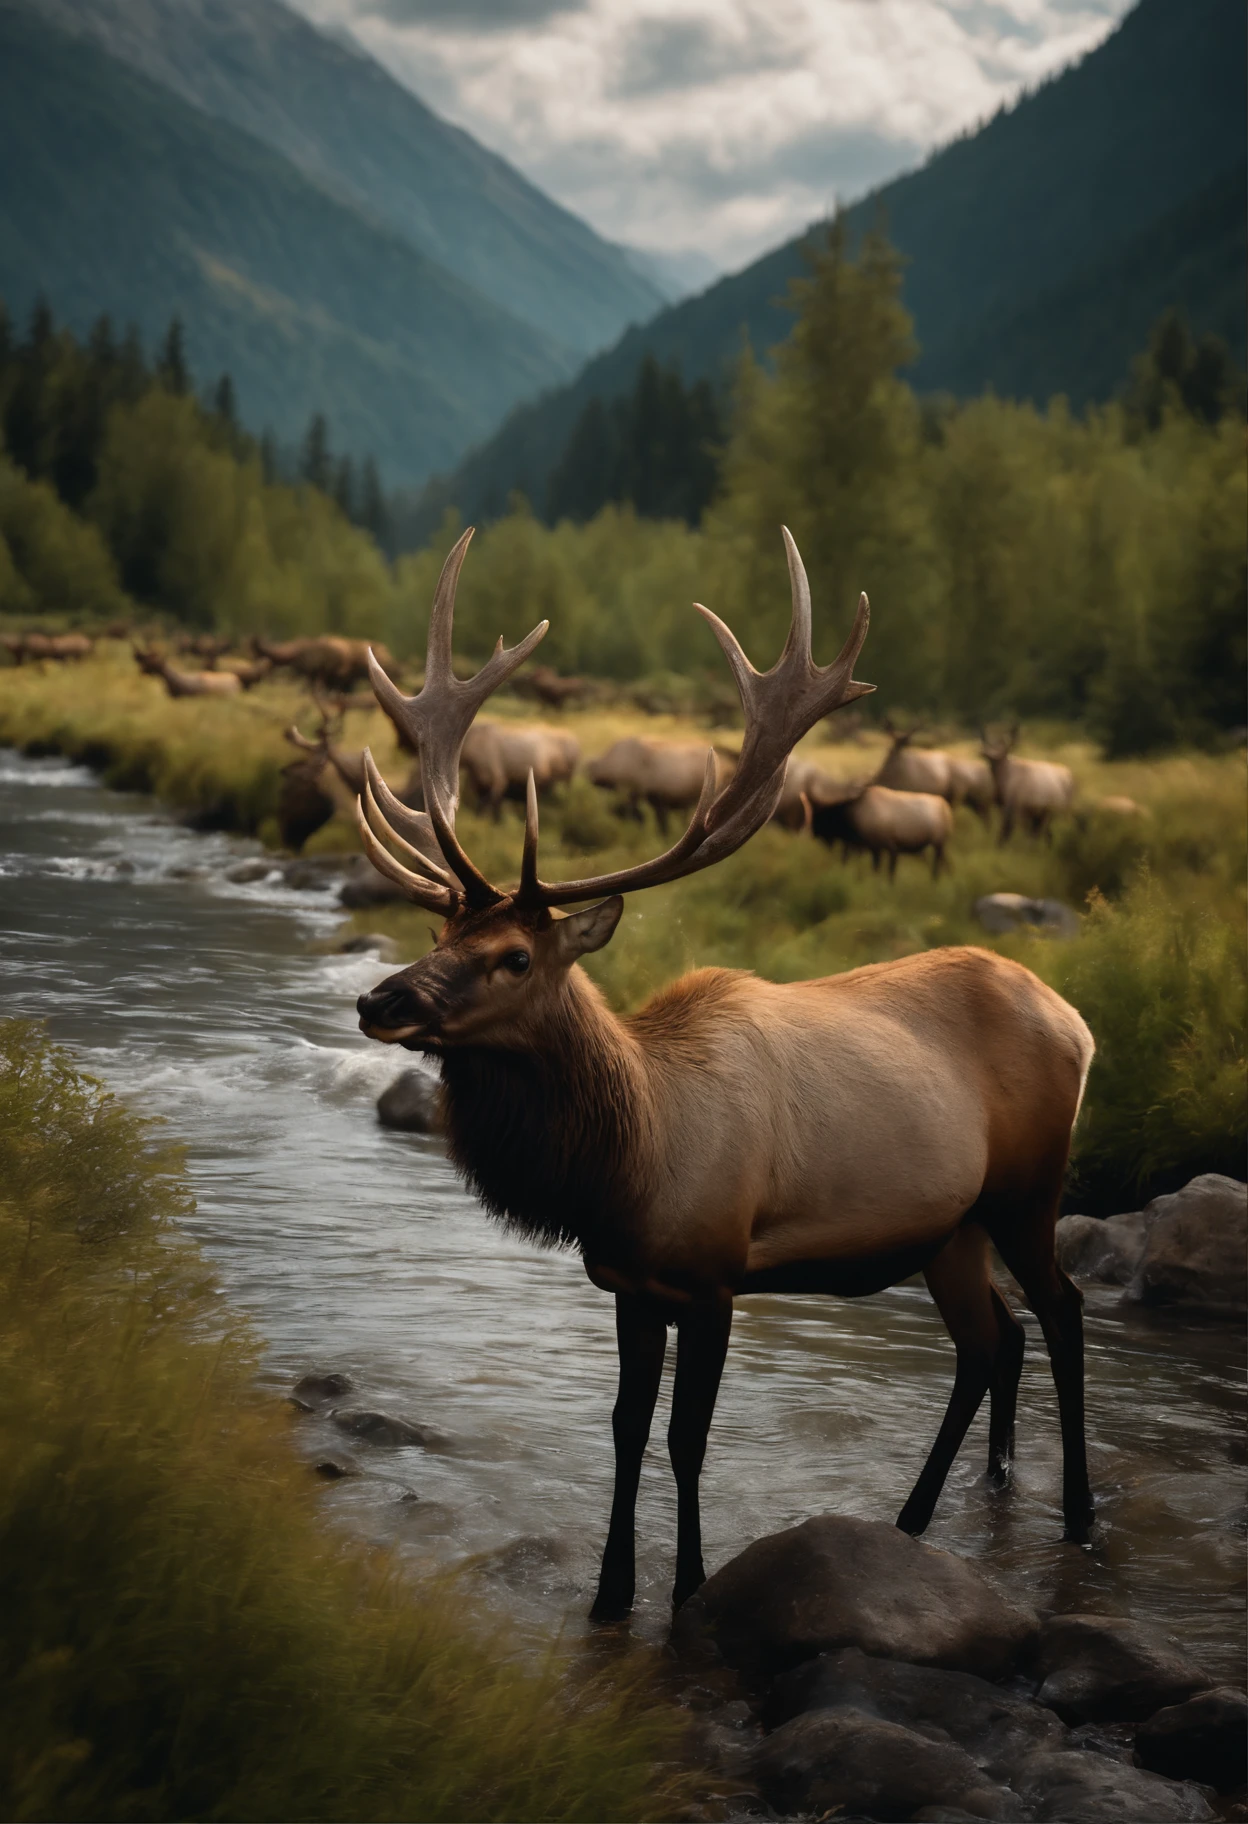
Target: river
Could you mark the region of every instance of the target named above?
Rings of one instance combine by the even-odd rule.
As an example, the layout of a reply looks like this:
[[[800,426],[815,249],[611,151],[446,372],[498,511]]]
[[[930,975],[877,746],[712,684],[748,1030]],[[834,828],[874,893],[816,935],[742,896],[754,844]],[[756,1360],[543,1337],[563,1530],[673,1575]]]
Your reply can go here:
[[[353,1001],[384,972],[375,957],[331,953],[338,917],[323,894],[226,881],[225,870],[256,846],[185,830],[146,800],[108,792],[81,768],[0,752],[0,1013],[39,1015],[94,1073],[185,1142],[198,1208],[193,1227],[233,1307],[250,1314],[266,1345],[264,1381],[277,1399],[308,1369],[345,1371],[357,1383],[350,1402],[400,1415],[444,1434],[440,1448],[387,1450],[348,1438],[314,1413],[294,1422],[307,1458],[351,1459],[363,1473],[324,1486],[326,1512],[426,1564],[473,1562],[482,1587],[523,1620],[577,1634],[589,1602],[610,1499],[614,1340],[611,1301],[588,1284],[575,1257],[538,1250],[503,1234],[461,1189],[437,1142],[381,1130],[372,1102],[396,1072],[396,1055],[357,1033]],[[1158,1321],[1124,1309],[1115,1292],[1093,1292],[1087,1306],[1090,1455],[1102,1526],[1091,1552],[1060,1544],[1057,1410],[1042,1345],[1029,1312],[1015,1490],[993,1497],[982,1483],[987,1421],[981,1414],[951,1477],[927,1540],[974,1557],[1039,1604],[1128,1615],[1165,1626],[1219,1678],[1243,1680],[1244,1344],[1238,1330]],[[822,1511],[894,1518],[934,1437],[952,1381],[952,1348],[923,1288],[908,1285],[869,1299],[755,1298],[740,1302],[702,1485],[706,1558],[711,1569],[756,1537]],[[663,1397],[640,1493],[638,1635],[658,1641],[666,1630],[676,1505],[662,1443]]]

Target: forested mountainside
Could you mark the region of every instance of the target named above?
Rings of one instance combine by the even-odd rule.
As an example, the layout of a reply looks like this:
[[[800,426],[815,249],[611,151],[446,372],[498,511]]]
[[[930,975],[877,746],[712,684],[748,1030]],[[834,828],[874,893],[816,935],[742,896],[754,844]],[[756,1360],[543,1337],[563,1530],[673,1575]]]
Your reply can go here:
[[[49,24],[92,42],[205,112],[247,132],[279,152],[342,201],[363,210],[503,309],[582,357],[602,349],[628,325],[649,319],[670,295],[622,249],[608,242],[465,133],[441,119],[367,55],[320,32],[277,0],[26,0]]]
[[[851,240],[879,222],[907,261],[904,294],[921,350],[908,376],[917,389],[971,395],[991,386],[1006,396],[1041,399],[1062,391],[1077,407],[1115,393],[1160,311],[1177,304],[1196,332],[1216,332],[1243,364],[1245,61],[1248,16],[1240,0],[1142,0],[1101,47],[1030,95],[847,212]],[[783,301],[789,282],[804,272],[802,236],[702,293],[666,310],[587,365],[572,383],[517,411],[492,439],[428,492],[410,527],[413,537],[426,531],[449,502],[469,518],[492,518],[518,490],[545,512],[550,480],[589,401],[630,395],[645,357],[725,386],[745,337],[759,354],[786,338],[793,320]]]
[[[62,319],[81,331],[102,311],[119,325],[134,320],[150,344],[175,312],[182,317],[194,370],[207,377],[229,370],[243,422],[293,442],[316,409],[328,414],[337,447],[377,457],[388,480],[417,483],[490,431],[508,406],[572,372],[568,350],[507,313],[389,229],[333,196],[253,137],[205,114],[84,40],[57,33],[26,7],[0,0],[0,295],[19,322],[42,292]]]

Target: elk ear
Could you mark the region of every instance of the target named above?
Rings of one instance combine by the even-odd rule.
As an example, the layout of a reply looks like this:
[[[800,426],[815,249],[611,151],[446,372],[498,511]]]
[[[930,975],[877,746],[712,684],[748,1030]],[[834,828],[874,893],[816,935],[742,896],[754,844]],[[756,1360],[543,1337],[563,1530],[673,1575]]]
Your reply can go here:
[[[599,950],[609,942],[615,931],[624,908],[624,901],[621,895],[615,895],[586,910],[566,916],[559,921],[556,927],[556,939],[561,959],[569,963],[576,961],[582,955]]]

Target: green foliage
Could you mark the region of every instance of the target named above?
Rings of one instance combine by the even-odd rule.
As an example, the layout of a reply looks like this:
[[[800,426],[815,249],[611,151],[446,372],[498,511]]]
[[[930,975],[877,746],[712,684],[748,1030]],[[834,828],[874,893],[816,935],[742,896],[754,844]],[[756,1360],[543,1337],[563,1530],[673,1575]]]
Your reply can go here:
[[[197,1254],[175,1227],[190,1205],[178,1158],[25,1021],[0,1024],[0,1367],[20,1396],[6,1401],[0,1423],[6,1473],[0,1495],[0,1784],[10,1818],[559,1819],[670,1816],[677,1784],[662,1772],[675,1747],[674,1726],[642,1703],[636,1671],[612,1683],[552,1652],[535,1666],[474,1617],[460,1590],[414,1585],[388,1562],[343,1547],[317,1513],[311,1479],[290,1450],[288,1419],[253,1386],[258,1350],[245,1328],[224,1329],[220,1302]]]
[[[1173,877],[1163,885],[1144,872],[1117,904],[1095,895],[1081,940],[1058,950],[1029,946],[1024,959],[1079,1009],[1097,1038],[1097,1055],[1076,1137],[1073,1194],[1080,1207],[1121,1208],[1131,1204],[1131,1192],[1152,1194],[1177,1187],[1199,1172],[1217,1171],[1241,1178],[1248,1141],[1244,1037],[1248,1016],[1248,993],[1241,918],[1225,918],[1216,903],[1178,891]]]
[[[48,483],[30,480],[0,452],[0,612],[13,615],[49,614],[103,619],[120,613],[125,601],[111,555],[97,529],[67,510]]]
[[[718,486],[718,447],[725,433],[721,412],[708,382],[699,379],[686,389],[677,370],[663,371],[651,355],[642,361],[632,395],[606,404],[595,396],[576,421],[563,456],[550,477],[544,515],[551,524],[565,518],[583,523],[608,503],[631,505],[643,518],[680,519],[696,526]]]

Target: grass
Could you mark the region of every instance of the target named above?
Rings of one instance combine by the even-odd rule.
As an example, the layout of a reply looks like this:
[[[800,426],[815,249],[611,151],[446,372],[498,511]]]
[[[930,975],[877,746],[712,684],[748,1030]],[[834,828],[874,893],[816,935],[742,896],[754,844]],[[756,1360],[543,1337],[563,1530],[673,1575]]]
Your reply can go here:
[[[1068,728],[1031,726],[1025,751],[1069,763],[1078,784],[1078,815],[1059,822],[1051,846],[1018,836],[1004,851],[969,811],[958,812],[949,874],[937,883],[917,859],[902,859],[893,885],[861,856],[844,865],[819,844],[772,827],[723,865],[632,901],[613,943],[587,963],[615,1007],[628,1010],[687,968],[709,964],[752,969],[774,979],[802,979],[950,943],[990,944],[1027,963],[1080,1006],[1101,1047],[1077,1135],[1072,1197],[1085,1209],[1121,1209],[1202,1169],[1243,1171],[1245,1130],[1243,1083],[1245,800],[1242,755],[1186,752],[1150,761],[1107,761]],[[117,645],[75,670],[0,670],[0,741],[66,753],[102,766],[111,783],[152,791],[196,819],[277,840],[273,812],[281,766],[292,756],[280,733],[293,718],[312,728],[308,697],[280,678],[235,701],[170,701],[157,681],[138,677],[127,648]],[[575,780],[543,813],[543,866],[552,877],[601,872],[656,851],[662,840],[652,821],[626,823],[584,778]],[[626,699],[567,711],[560,719],[591,756],[622,734],[642,732],[739,745],[740,731],[674,713],[648,716]],[[1085,914],[1083,936],[1070,946],[1026,936],[989,940],[972,916],[975,898],[1000,889],[1059,899]],[[519,873],[519,812],[509,806],[497,826],[461,810],[460,833],[484,872],[504,882]],[[866,729],[853,741],[831,743],[822,727],[801,748],[836,778],[869,775],[884,755],[884,738]],[[409,770],[380,711],[354,711],[342,745],[371,744],[382,768],[401,780]],[[356,926],[389,932],[413,957],[429,946],[427,913],[401,906],[361,911]],[[312,852],[356,847],[351,820],[339,813],[308,845]],[[536,707],[505,695],[491,702],[489,715],[537,720]],[[1129,797],[1141,808],[1135,816],[1101,808],[1109,797]],[[954,737],[950,751],[974,753],[978,743]]]
[[[473,1615],[460,1587],[412,1585],[389,1561],[332,1535],[319,1518],[307,1468],[295,1460],[283,1411],[254,1391],[255,1341],[223,1311],[209,1272],[177,1228],[190,1203],[180,1159],[27,1022],[0,1022],[0,1366],[9,1393],[0,1410],[0,1613],[0,1806],[6,1819],[626,1819],[684,1814],[676,1721],[647,1700],[637,1670],[607,1679],[552,1648],[539,1664]]]

